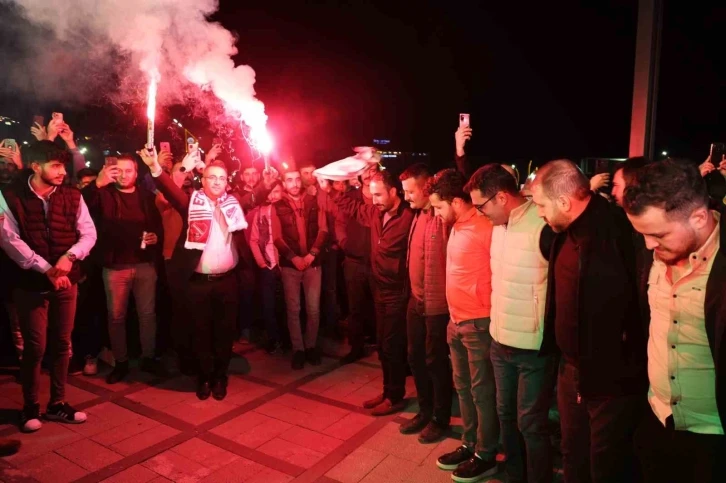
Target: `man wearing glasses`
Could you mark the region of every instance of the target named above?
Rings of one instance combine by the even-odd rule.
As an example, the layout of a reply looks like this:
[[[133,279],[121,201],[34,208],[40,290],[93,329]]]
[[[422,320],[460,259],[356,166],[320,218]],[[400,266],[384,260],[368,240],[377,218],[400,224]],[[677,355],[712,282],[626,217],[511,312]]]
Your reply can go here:
[[[184,226],[173,254],[169,276],[170,280],[183,281],[177,286],[188,300],[193,322],[193,348],[198,360],[199,378],[196,396],[201,400],[207,400],[211,394],[216,400],[223,400],[227,393],[227,374],[236,327],[239,293],[237,271],[255,266],[243,230],[248,227],[241,206],[235,196],[227,194],[228,172],[224,162],[213,161],[205,167],[202,180],[202,190],[196,190],[189,196],[164,172],[158,162],[156,152],[150,153],[144,148],[138,153],[149,167],[157,187],[168,201],[182,216]]]

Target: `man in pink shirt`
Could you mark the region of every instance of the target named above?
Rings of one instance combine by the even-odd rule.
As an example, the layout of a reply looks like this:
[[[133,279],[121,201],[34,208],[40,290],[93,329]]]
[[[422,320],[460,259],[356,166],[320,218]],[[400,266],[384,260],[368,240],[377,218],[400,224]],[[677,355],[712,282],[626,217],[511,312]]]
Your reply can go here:
[[[458,395],[464,431],[460,448],[439,458],[436,464],[443,470],[453,470],[452,479],[458,482],[476,481],[497,472],[496,454],[499,436],[499,426],[496,410],[494,373],[489,355],[492,338],[489,332],[491,304],[491,290],[490,247],[493,228],[489,220],[476,211],[484,206],[473,207],[469,193],[464,193],[465,177],[455,169],[446,169],[436,174],[429,182],[427,189],[435,214],[453,227],[448,241],[446,292],[450,316],[447,338],[450,349],[454,383]]]

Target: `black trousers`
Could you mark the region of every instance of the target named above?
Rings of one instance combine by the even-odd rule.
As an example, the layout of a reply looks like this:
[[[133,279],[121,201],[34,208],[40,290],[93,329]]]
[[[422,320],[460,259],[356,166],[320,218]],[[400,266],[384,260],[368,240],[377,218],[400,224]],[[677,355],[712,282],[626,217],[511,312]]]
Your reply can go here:
[[[579,372],[576,367],[564,361],[560,365],[557,390],[558,407],[560,411],[562,439],[561,447],[565,483],[625,483],[638,481],[637,468],[633,447],[633,435],[647,403],[645,394],[597,399],[578,398]]]
[[[377,330],[377,344],[379,357],[382,366],[384,383],[384,396],[394,403],[401,401],[405,395],[405,381],[407,373],[407,354],[406,313],[407,299],[402,290],[387,291],[383,290],[376,290],[374,294]]]
[[[643,479],[646,483],[691,482],[707,483],[726,482],[726,435],[699,434],[685,431],[675,431],[671,415],[666,421],[665,427],[649,407],[635,434],[635,445],[636,453],[640,461]]]
[[[451,416],[452,394],[452,377],[448,357],[447,328],[449,320],[449,313],[430,316],[424,316],[424,303],[410,295],[407,314],[408,362],[413,375],[417,391],[420,412],[429,417],[433,416],[438,423],[443,426],[448,426]]]
[[[373,325],[373,313],[372,309],[373,301],[373,283],[370,266],[346,257],[343,263],[344,273],[349,303],[349,310],[350,314],[348,332],[349,343],[354,350],[362,351],[365,344],[366,328]]]
[[[226,377],[235,339],[239,302],[239,284],[235,273],[231,273],[226,276],[211,280],[206,280],[196,275],[192,277],[188,288],[189,303],[193,318],[193,339],[192,343],[199,365],[199,376],[201,380],[212,380]]]

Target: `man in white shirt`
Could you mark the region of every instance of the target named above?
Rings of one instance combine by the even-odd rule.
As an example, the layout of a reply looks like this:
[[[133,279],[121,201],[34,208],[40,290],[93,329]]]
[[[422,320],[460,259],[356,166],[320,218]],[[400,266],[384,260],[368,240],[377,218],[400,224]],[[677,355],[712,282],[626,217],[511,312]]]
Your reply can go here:
[[[197,397],[204,401],[211,395],[218,400],[225,399],[227,392],[227,374],[236,329],[239,287],[236,270],[253,265],[243,230],[248,227],[241,206],[235,196],[227,194],[228,172],[224,163],[217,161],[210,162],[204,169],[201,190],[196,190],[189,196],[164,173],[158,162],[156,152],[149,153],[145,148],[138,152],[149,168],[159,190],[184,220],[183,230],[173,254],[168,279],[180,281],[172,290],[183,290],[192,312],[193,348],[199,363],[199,374]]]
[[[40,141],[25,149],[24,154],[33,174],[28,178],[23,177],[4,189],[0,197],[0,246],[19,268],[16,274],[7,274],[16,278],[13,299],[17,306],[24,346],[21,368],[24,402],[20,428],[27,433],[41,429],[39,405],[40,366],[47,346],[51,354],[51,396],[45,415],[47,419],[70,423],[84,423],[87,415],[74,409],[65,400],[65,385],[71,352],[71,336],[76,309],[77,283],[81,276],[80,261],[88,255],[96,241],[96,230],[79,190],[62,184],[66,175],[65,163],[68,155],[49,141]]]
[[[726,329],[724,291],[726,284],[726,256],[720,243],[723,227],[718,212],[710,210],[707,188],[696,165],[670,159],[641,168],[626,187],[623,205],[634,228],[644,236],[647,249],[652,250],[651,264],[646,264],[641,274],[643,298],[650,305],[650,326],[648,344],[649,408],[636,433],[635,444],[646,482],[684,481],[713,482],[726,481],[726,438],[723,431],[726,418]]]

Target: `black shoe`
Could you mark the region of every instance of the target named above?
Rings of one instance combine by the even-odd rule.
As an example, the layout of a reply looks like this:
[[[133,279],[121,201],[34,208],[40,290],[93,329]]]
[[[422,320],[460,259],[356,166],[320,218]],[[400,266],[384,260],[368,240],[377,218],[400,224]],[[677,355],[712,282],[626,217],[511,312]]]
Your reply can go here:
[[[495,475],[498,471],[498,465],[496,460],[490,461],[486,461],[482,459],[477,455],[474,455],[471,459],[459,465],[456,470],[452,473],[452,480],[461,483],[474,483],[485,477]]]
[[[209,398],[211,394],[211,389],[209,381],[200,381],[197,388],[196,395],[199,400],[205,400]]]
[[[444,426],[440,424],[433,419],[421,432],[418,438],[418,441],[423,444],[429,444],[437,442],[441,440],[446,434],[448,429],[448,425]]]
[[[152,374],[156,376],[161,375],[161,360],[154,358],[143,358],[140,367],[142,371]]]
[[[437,465],[440,469],[450,471],[456,470],[459,465],[466,462],[472,458],[475,454],[467,447],[462,445],[454,451],[443,455],[437,459]]]
[[[265,350],[267,353],[271,355],[276,353],[281,352],[281,345],[278,341],[274,340],[269,340],[266,345]]]
[[[349,353],[341,358],[340,362],[344,365],[353,363],[364,357],[365,357],[365,351],[362,349],[352,349]]]
[[[84,412],[78,411],[67,403],[63,402],[47,406],[45,416],[46,419],[53,421],[58,421],[71,424],[80,424],[86,422],[87,416]]]
[[[306,357],[305,352],[303,351],[296,351],[293,355],[292,362],[292,369],[296,370],[300,370],[303,369]]]
[[[114,368],[110,374],[106,378],[106,384],[116,384],[122,380],[128,375],[129,371],[129,364],[127,360],[123,362],[117,362]]]
[[[24,407],[21,413],[20,422],[20,430],[27,433],[38,431],[42,426],[42,422],[40,420],[40,408],[39,404],[31,404]]]
[[[405,434],[413,434],[419,432],[426,427],[429,422],[431,418],[421,413],[417,413],[412,419],[405,422],[400,425],[399,429],[400,433]]]
[[[384,394],[380,394],[380,395],[372,399],[363,402],[363,407],[366,409],[372,409],[376,407],[385,401],[386,399]]]
[[[212,388],[212,395],[215,400],[221,401],[226,397],[227,393],[227,389],[228,381],[227,377],[223,377],[216,380]]]
[[[73,376],[81,375],[83,372],[83,364],[78,363],[75,359],[76,358],[71,358],[69,364],[68,371],[68,375]]]
[[[311,349],[306,349],[305,354],[306,361],[313,366],[317,366],[321,365],[321,356],[319,350],[316,348],[309,348]]]

